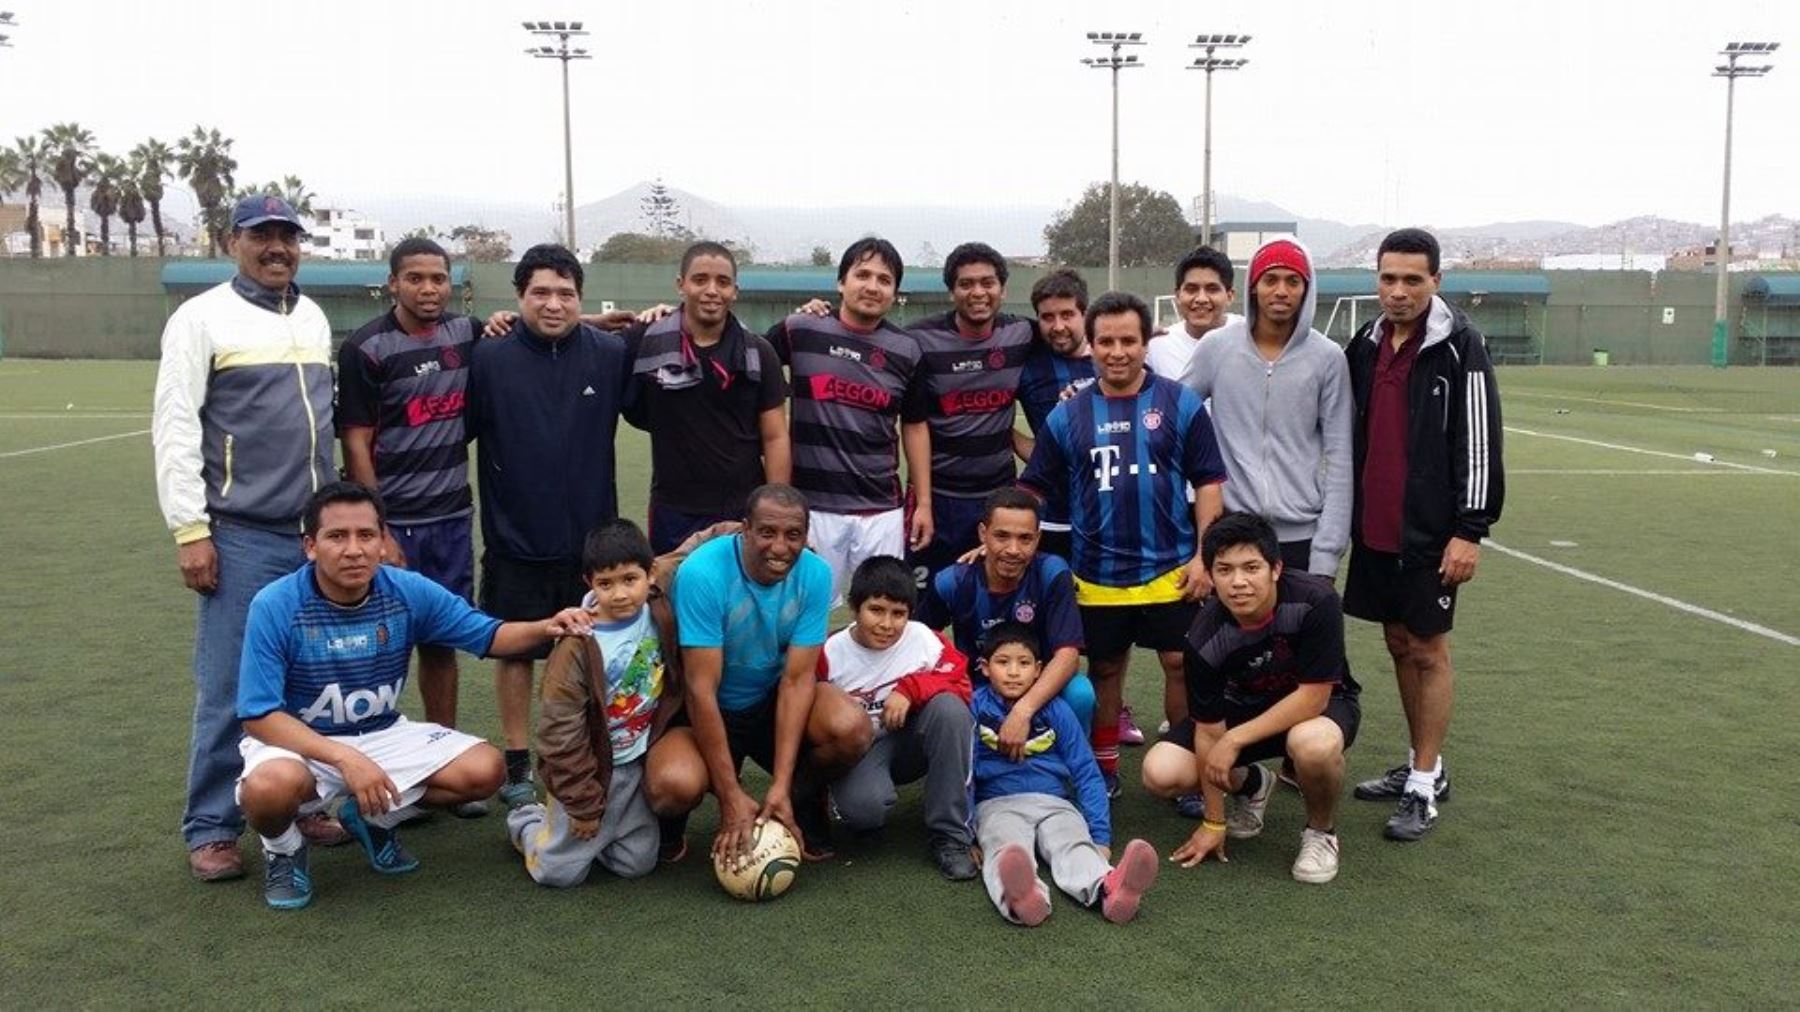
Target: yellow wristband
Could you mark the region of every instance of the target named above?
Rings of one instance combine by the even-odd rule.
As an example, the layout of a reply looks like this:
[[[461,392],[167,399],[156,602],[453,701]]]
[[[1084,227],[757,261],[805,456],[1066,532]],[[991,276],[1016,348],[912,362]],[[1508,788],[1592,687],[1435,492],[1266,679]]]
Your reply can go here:
[[[1208,831],[1217,832],[1225,832],[1228,828],[1227,823],[1222,821],[1202,820],[1202,827]]]

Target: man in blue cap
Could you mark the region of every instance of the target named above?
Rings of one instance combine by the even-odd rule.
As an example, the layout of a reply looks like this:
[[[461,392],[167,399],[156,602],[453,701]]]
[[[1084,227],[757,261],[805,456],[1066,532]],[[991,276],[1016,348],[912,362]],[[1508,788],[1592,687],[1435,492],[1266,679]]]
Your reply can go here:
[[[232,212],[229,248],[238,265],[235,277],[184,302],[166,323],[153,408],[152,432],[159,506],[176,543],[182,582],[199,596],[193,669],[196,691],[187,799],[182,825],[192,873],[203,882],[230,879],[244,874],[237,841],[245,824],[233,794],[241,768],[236,698],[241,648],[250,600],[266,585],[303,564],[300,521],[306,501],[322,485],[333,480],[331,334],[324,312],[294,284],[305,229],[289,203],[276,196],[257,194],[239,199]],[[316,815],[299,827],[314,843],[342,843],[347,837],[333,819]]]

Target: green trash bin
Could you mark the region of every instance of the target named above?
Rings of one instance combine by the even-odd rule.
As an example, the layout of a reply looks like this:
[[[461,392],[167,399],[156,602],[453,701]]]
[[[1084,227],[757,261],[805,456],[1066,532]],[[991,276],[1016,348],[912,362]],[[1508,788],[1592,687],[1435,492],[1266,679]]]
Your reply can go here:
[[[1595,366],[1604,367],[1609,365],[1610,359],[1610,354],[1608,349],[1602,348],[1595,348],[1592,352],[1592,364]]]

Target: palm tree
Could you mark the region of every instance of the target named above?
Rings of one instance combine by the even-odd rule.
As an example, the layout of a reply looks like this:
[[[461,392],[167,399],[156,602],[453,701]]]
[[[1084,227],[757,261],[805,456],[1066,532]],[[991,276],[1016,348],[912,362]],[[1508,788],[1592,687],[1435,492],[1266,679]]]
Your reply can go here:
[[[90,169],[92,179],[89,206],[100,218],[100,252],[102,256],[110,256],[110,218],[119,211],[121,181],[127,168],[116,156],[97,152],[93,157]]]
[[[157,243],[158,257],[165,256],[165,232],[160,211],[160,202],[164,195],[163,181],[173,175],[170,166],[175,159],[175,154],[168,145],[154,138],[148,138],[132,149],[129,156],[138,168],[133,174],[143,201],[147,204]]]
[[[144,171],[142,163],[134,157],[127,157],[119,183],[118,215],[127,226],[129,255],[135,258],[138,254],[137,239],[137,226],[145,219],[147,210],[142,191],[141,181]]]
[[[54,159],[51,175],[63,192],[65,201],[65,256],[76,256],[75,191],[92,169],[94,138],[91,132],[73,121],[47,127],[42,133],[50,154]]]
[[[13,151],[18,161],[28,208],[26,223],[31,258],[42,257],[42,234],[39,211],[39,205],[43,184],[42,171],[48,158],[46,148],[36,136],[17,137]]]
[[[233,174],[238,164],[230,155],[232,140],[221,135],[217,128],[209,130],[196,125],[192,133],[178,140],[176,147],[178,172],[189,182],[200,205],[207,236],[208,256],[216,256],[222,246],[227,224],[224,201],[235,185]]]

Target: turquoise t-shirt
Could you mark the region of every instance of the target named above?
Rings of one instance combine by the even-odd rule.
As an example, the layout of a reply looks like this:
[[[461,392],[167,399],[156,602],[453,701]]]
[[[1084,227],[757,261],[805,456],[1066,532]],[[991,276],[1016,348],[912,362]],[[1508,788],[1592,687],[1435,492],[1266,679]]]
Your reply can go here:
[[[763,585],[750,578],[742,566],[742,535],[712,539],[695,550],[679,567],[672,592],[681,647],[722,649],[723,668],[717,696],[723,710],[743,710],[767,700],[779,681],[789,646],[821,646],[827,637],[831,595],[830,567],[810,550],[804,550],[788,575],[775,585]]]

